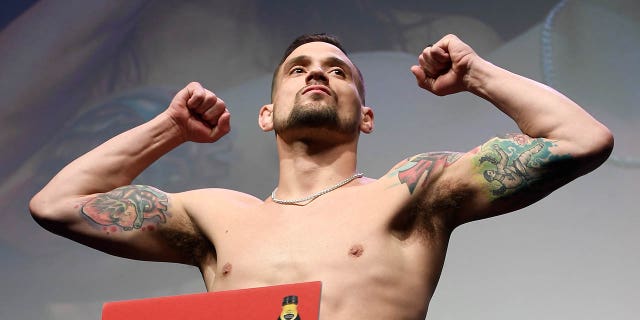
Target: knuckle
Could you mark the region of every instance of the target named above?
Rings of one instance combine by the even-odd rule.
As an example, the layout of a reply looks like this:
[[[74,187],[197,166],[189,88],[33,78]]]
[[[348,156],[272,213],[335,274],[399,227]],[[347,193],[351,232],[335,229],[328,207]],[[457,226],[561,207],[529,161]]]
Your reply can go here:
[[[199,88],[194,88],[192,92],[192,96],[194,97],[198,97],[199,98],[204,96],[204,92],[202,92],[202,90],[197,89]]]
[[[214,106],[209,108],[204,111],[202,117],[206,119],[207,120],[211,120],[219,118],[220,116],[223,112],[223,110],[219,110],[221,109]]]
[[[205,95],[207,96],[203,96],[203,99],[206,104],[210,105],[214,105],[216,102],[216,97],[211,95]]]
[[[203,112],[200,116],[203,120],[208,121],[212,119],[212,115],[208,112]]]
[[[216,94],[213,92],[207,89],[204,89],[204,93],[205,92],[207,96],[211,96],[212,97],[217,98]]]
[[[205,100],[205,96],[204,93],[200,92],[194,92],[193,97],[196,101],[201,102]]]

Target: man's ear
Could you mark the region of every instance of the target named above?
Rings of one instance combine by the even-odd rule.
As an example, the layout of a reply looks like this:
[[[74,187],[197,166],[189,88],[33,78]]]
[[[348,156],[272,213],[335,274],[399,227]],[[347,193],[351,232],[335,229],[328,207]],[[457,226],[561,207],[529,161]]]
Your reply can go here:
[[[361,132],[362,132],[367,134],[372,132],[374,128],[374,114],[373,110],[369,107],[365,106],[361,106],[361,121],[360,128]]]
[[[273,130],[273,104],[268,104],[263,106],[262,106],[259,112],[258,122],[259,126],[263,131],[267,132]]]

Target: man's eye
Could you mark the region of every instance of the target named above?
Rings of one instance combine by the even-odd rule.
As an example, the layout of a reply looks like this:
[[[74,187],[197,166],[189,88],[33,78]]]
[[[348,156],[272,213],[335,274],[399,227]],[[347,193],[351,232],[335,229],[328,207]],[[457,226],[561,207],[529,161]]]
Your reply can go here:
[[[304,71],[304,69],[300,67],[295,67],[290,70],[290,74],[296,74],[303,73]]]
[[[345,74],[343,70],[339,69],[333,69],[329,72],[334,74],[336,75],[343,76],[345,75]]]

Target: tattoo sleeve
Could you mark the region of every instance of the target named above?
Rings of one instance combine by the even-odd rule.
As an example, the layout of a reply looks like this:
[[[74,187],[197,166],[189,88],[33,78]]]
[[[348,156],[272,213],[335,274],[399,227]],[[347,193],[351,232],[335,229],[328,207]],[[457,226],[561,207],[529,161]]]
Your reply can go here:
[[[460,158],[463,154],[452,152],[430,152],[416,155],[405,160],[388,173],[388,176],[397,176],[401,184],[405,184],[408,188],[410,194],[413,194],[422,178],[423,184],[428,183],[431,174],[434,170],[448,166]]]
[[[81,214],[85,217],[109,231],[114,232],[120,230],[129,231],[135,229],[146,229],[153,230],[155,225],[166,222],[167,217],[168,199],[165,193],[157,189],[148,186],[136,185],[131,185],[118,188],[106,193],[96,196],[84,204],[81,209]],[[146,221],[155,222],[147,226],[143,226]]]
[[[571,158],[571,156],[554,154],[550,149],[556,145],[554,141],[538,138],[532,138],[522,134],[512,134],[504,137],[492,139],[482,146],[474,159],[476,166],[481,174],[484,181],[488,183],[491,194],[494,198],[505,196],[524,189],[530,188],[543,179],[550,178],[545,174],[550,172],[549,163],[563,161]]]

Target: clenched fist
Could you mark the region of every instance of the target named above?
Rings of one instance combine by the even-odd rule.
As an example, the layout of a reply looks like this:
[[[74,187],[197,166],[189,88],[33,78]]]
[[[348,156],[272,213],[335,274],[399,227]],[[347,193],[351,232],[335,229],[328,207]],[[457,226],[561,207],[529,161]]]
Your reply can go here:
[[[203,87],[200,83],[192,82],[176,94],[166,112],[179,128],[184,136],[186,141],[201,142],[215,142],[230,131],[230,114],[223,100],[219,98],[212,92]]]
[[[473,49],[454,35],[447,35],[432,45],[425,48],[418,57],[418,65],[411,66],[411,71],[415,76],[419,86],[437,95],[442,96],[470,89],[469,77],[470,71],[474,63],[484,61],[477,55]]]

